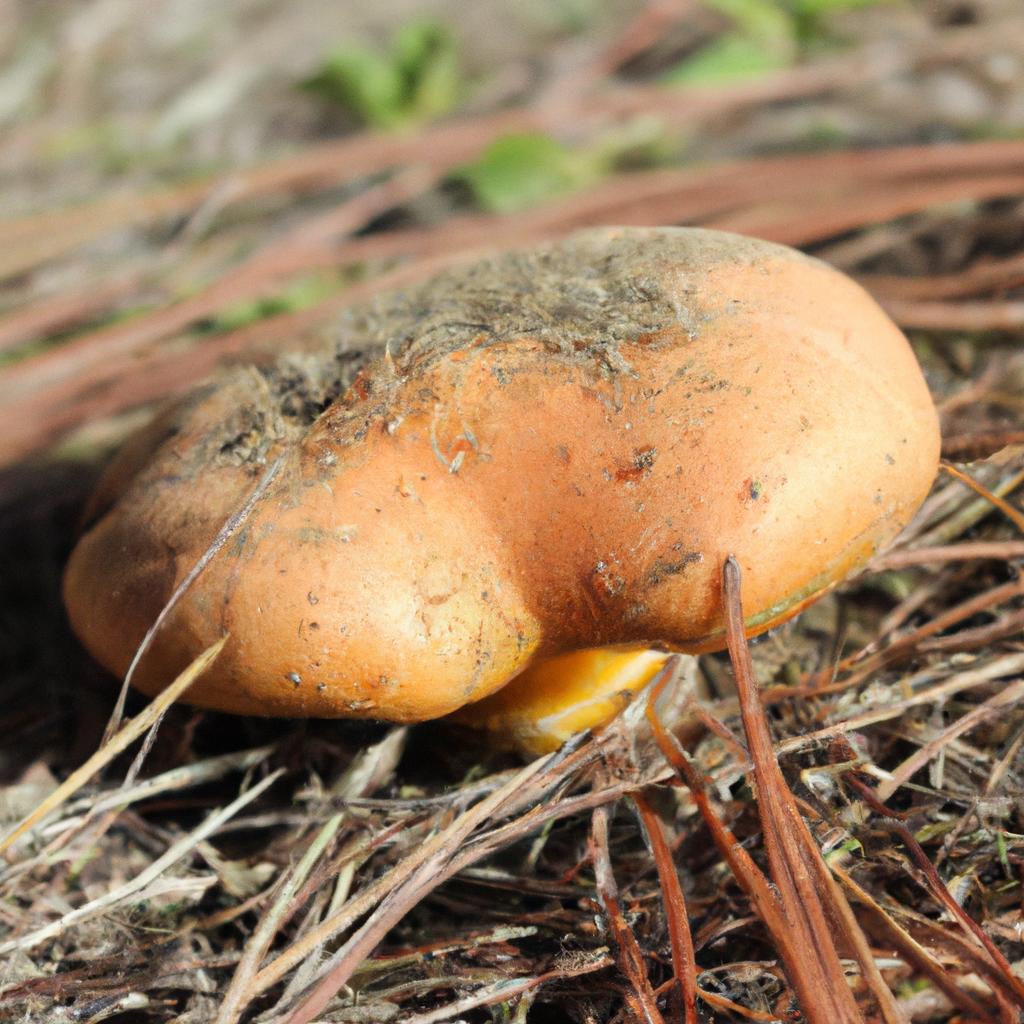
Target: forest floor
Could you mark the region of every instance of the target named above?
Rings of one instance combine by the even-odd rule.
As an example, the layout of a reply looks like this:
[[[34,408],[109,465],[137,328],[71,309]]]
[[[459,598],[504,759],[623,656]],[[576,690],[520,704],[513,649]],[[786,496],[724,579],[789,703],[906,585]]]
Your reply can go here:
[[[850,1021],[1018,1022],[1024,1005],[1024,515],[1024,10],[1018,0],[656,0],[652,3],[395,0],[369,6],[323,0],[8,0],[0,5],[0,767],[0,834],[42,807],[46,814],[0,844],[0,1021],[121,1022],[548,1020],[792,1021],[829,1019],[794,979],[784,935],[793,906],[770,852],[798,813],[816,842],[805,848],[856,1004]],[[118,687],[80,648],[65,623],[59,584],[82,504],[110,452],[160,405],[228,359],[262,359],[330,335],[346,307],[480,253],[557,238],[580,226],[603,224],[702,224],[770,238],[815,254],[860,280],[910,336],[941,414],[944,456],[982,488],[946,472],[896,548],[753,650],[781,776],[749,719],[741,721],[727,655],[673,663],[666,686],[697,672],[708,695],[698,707],[708,730],[683,764],[638,704],[619,725],[526,767],[455,728],[248,720],[172,705],[161,720],[133,695],[125,739],[159,723],[143,765],[103,741]],[[729,859],[728,831],[748,855]]]

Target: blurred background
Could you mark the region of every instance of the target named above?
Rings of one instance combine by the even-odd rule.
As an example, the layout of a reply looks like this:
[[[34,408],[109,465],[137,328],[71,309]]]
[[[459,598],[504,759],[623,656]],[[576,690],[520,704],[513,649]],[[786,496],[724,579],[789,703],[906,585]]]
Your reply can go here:
[[[0,686],[0,774],[10,821],[94,750],[113,700],[113,684],[80,651],[65,626],[58,585],[82,503],[109,453],[159,406],[228,359],[261,359],[330,337],[345,307],[483,252],[550,239],[590,224],[702,224],[770,238],[818,255],[858,278],[910,335],[940,408],[946,456],[969,462],[1024,441],[1024,4],[1019,0],[392,0],[0,0]],[[181,712],[152,755],[157,768],[272,737],[292,768],[309,756],[326,778],[342,770],[366,734],[300,726],[282,740],[272,726]],[[831,605],[807,626],[821,651],[832,651],[837,620],[865,643],[891,603],[906,601],[922,578],[889,573],[863,585],[841,612]],[[930,583],[907,618],[990,585],[1001,569],[976,577],[951,572]],[[100,967],[80,989],[51,986],[34,1006],[94,1006]],[[1020,467],[1006,455],[977,474],[1004,495],[1021,485]],[[18,1014],[40,963],[24,960],[8,979]],[[458,758],[446,749],[416,783],[442,790]],[[115,852],[130,858],[161,848],[165,833],[140,831]],[[201,986],[166,1002],[206,1020]],[[46,914],[54,881],[42,875],[33,913]],[[124,1020],[172,1019],[156,1002]],[[285,864],[293,852],[286,847],[259,856]],[[96,891],[111,881],[94,865]]]
[[[1019,283],[1024,157],[1024,10],[1018,0],[660,0],[651,4],[589,0],[507,3],[386,2],[367,6],[323,0],[135,3],[128,0],[4,0],[0,36],[0,405],[9,412],[0,441],[0,501],[39,484],[24,462],[113,443],[148,403],[187,385],[225,357],[279,348],[326,329],[345,305],[479,251],[558,236],[580,225],[611,222],[715,225],[799,245],[857,274],[905,327],[945,332],[1012,331],[1024,320],[1012,289]],[[965,283],[947,278],[971,269]]]

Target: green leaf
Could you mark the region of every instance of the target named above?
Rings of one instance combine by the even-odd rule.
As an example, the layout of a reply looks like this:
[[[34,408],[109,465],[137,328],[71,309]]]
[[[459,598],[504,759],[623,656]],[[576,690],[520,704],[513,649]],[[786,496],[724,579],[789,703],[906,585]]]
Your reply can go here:
[[[711,85],[749,78],[787,66],[793,61],[797,53],[795,21],[784,0],[704,0],[708,5],[729,18],[734,27],[685,59],[663,77],[668,84]]]
[[[467,183],[480,206],[490,211],[504,213],[517,211],[537,204],[579,187],[595,177],[598,171],[591,159],[575,154],[551,138],[541,134],[517,134],[498,139],[488,147],[478,160],[460,169],[453,177]]]
[[[456,104],[462,89],[462,79],[457,50],[451,34],[442,26],[429,22],[420,22],[406,26],[398,35],[395,48],[395,61],[402,83],[402,102],[409,117],[417,121],[425,121],[447,113]]]
[[[793,40],[793,23],[791,13],[791,4],[783,0],[705,0],[706,4],[729,18],[739,32],[771,48],[787,47]],[[797,4],[815,0],[792,0]]]
[[[822,17],[835,13],[878,5],[882,3],[891,2],[891,0],[787,0],[788,6],[799,16]]]
[[[769,47],[760,41],[739,32],[732,32],[719,37],[683,61],[663,77],[664,83],[676,85],[709,85],[740,80],[752,77],[787,66],[790,62],[789,54]]]
[[[822,22],[830,14],[892,1],[888,0],[702,0],[706,5],[724,15],[732,22],[733,28],[687,58],[663,77],[668,84],[707,85],[733,81],[773,71],[791,64],[803,49],[821,40],[825,33]]]
[[[462,78],[454,39],[445,27],[433,22],[413,22],[399,30],[390,52],[382,53],[359,47],[348,47],[332,53],[318,72],[303,84],[305,88],[346,109],[366,124],[379,129],[395,129],[420,123],[447,113],[456,103],[462,90]]]
[[[332,103],[342,107],[367,124],[382,128],[392,127],[401,120],[401,83],[394,67],[390,62],[368,50],[351,49],[333,53],[318,72],[304,83],[305,88],[319,94]]]

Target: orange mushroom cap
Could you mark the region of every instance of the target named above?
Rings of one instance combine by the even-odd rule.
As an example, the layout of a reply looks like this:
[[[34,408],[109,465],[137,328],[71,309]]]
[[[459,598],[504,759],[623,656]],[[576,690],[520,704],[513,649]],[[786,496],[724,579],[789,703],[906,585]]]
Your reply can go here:
[[[138,668],[135,684],[152,694],[223,633],[231,636],[216,664],[188,692],[195,704],[246,714],[425,720],[487,698],[529,667],[566,652],[619,645],[656,646],[694,652],[723,647],[718,568],[729,552],[742,564],[748,630],[754,634],[784,620],[859,567],[905,525],[927,492],[936,471],[939,443],[936,414],[912,351],[900,332],[861,287],[823,263],[776,245],[709,230],[595,229],[543,248],[494,257],[349,314],[337,340],[320,352],[292,354],[273,367],[229,369],[165,414],[115,461],[92,503],[91,520],[66,569],[65,596],[74,628],[98,660],[120,674],[171,594],[277,458],[281,467],[248,517],[178,601]],[[484,720],[501,722],[494,705],[481,705]]]

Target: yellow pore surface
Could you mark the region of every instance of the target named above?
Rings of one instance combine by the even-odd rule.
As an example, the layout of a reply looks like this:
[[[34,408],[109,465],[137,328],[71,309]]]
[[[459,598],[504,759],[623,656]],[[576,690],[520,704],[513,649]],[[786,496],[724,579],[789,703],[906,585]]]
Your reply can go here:
[[[642,648],[599,648],[573,652],[544,660],[532,666],[495,694],[460,711],[456,716],[459,721],[488,730],[503,743],[533,755],[555,750],[574,734],[584,730],[600,728],[613,719],[660,670],[669,656],[666,652]]]

